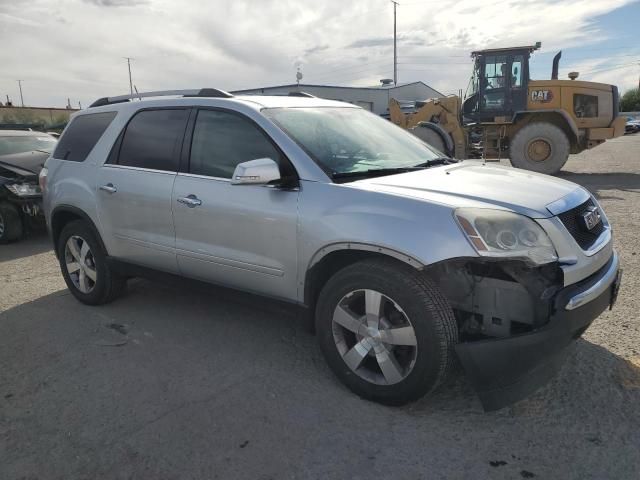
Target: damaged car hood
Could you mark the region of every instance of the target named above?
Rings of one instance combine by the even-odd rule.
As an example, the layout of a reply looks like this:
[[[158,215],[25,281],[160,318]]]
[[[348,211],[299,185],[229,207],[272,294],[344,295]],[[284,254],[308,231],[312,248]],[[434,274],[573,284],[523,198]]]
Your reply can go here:
[[[33,177],[38,175],[49,155],[48,153],[35,151],[21,153],[5,155],[0,155],[0,176],[9,176],[13,177],[17,176],[24,177]]]
[[[489,208],[509,210],[534,218],[547,218],[552,216],[545,206],[564,197],[581,187],[571,182],[554,177],[505,166],[486,164],[480,161],[471,161],[467,160],[450,165],[394,175],[373,178],[352,182],[351,186],[364,189],[411,197],[418,199],[449,205],[456,208],[463,207]]]

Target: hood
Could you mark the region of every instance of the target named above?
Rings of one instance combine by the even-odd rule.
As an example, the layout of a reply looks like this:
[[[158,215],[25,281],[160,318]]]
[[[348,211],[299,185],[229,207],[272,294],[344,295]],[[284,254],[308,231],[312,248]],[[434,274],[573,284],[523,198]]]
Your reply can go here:
[[[486,208],[509,210],[534,218],[546,218],[553,215],[546,209],[547,205],[582,187],[568,181],[546,175],[510,167],[486,164],[480,161],[472,161],[466,160],[455,164],[406,173],[357,181],[350,184],[354,187],[400,195],[448,205],[455,208],[465,207]]]
[[[37,176],[42,168],[49,155],[48,153],[36,151],[28,152],[15,154],[3,155],[0,156],[0,175],[4,176],[2,170],[8,170],[12,176],[19,176],[24,177]]]

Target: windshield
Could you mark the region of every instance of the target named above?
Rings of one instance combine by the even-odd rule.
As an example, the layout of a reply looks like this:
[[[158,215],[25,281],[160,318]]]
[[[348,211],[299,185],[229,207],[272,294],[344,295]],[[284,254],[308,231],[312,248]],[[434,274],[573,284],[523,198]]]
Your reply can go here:
[[[332,176],[355,172],[372,172],[380,170],[410,168],[423,166],[433,160],[441,158],[443,154],[431,148],[409,132],[403,130],[379,116],[358,108],[330,107],[317,107],[313,108],[282,108],[266,109],[262,112],[277,124],[309,154],[325,172]]]
[[[474,65],[474,69],[465,93],[465,99],[470,98],[478,92],[479,66],[478,61]]]
[[[38,150],[50,153],[54,150],[57,142],[54,138],[46,134],[41,135],[15,136],[0,136],[0,155],[7,155],[28,152]]]

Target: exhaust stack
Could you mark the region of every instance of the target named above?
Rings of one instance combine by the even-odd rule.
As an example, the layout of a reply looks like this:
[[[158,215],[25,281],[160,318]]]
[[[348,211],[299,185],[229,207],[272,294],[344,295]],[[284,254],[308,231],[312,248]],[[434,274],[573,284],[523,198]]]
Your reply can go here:
[[[560,51],[554,56],[553,63],[551,79],[553,80],[557,80],[558,78],[558,73],[559,63],[562,53],[562,51]]]

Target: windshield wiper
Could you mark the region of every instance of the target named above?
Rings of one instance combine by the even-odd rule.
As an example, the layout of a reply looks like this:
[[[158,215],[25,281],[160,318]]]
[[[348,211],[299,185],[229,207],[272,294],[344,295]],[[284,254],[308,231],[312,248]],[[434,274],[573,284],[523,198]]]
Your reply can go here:
[[[330,176],[335,179],[344,178],[365,177],[382,176],[421,170],[438,165],[445,165],[458,162],[458,160],[447,157],[437,157],[416,165],[403,167],[383,168],[344,172],[335,172]]]
[[[426,161],[413,167],[429,167],[439,165],[445,165],[453,163],[458,163],[458,161],[459,160],[448,157],[438,157]]]
[[[423,169],[427,166],[417,166],[403,167],[387,168],[373,169],[345,172],[335,172],[331,174],[331,177],[335,179],[344,178],[361,177],[382,176],[419,170]]]

